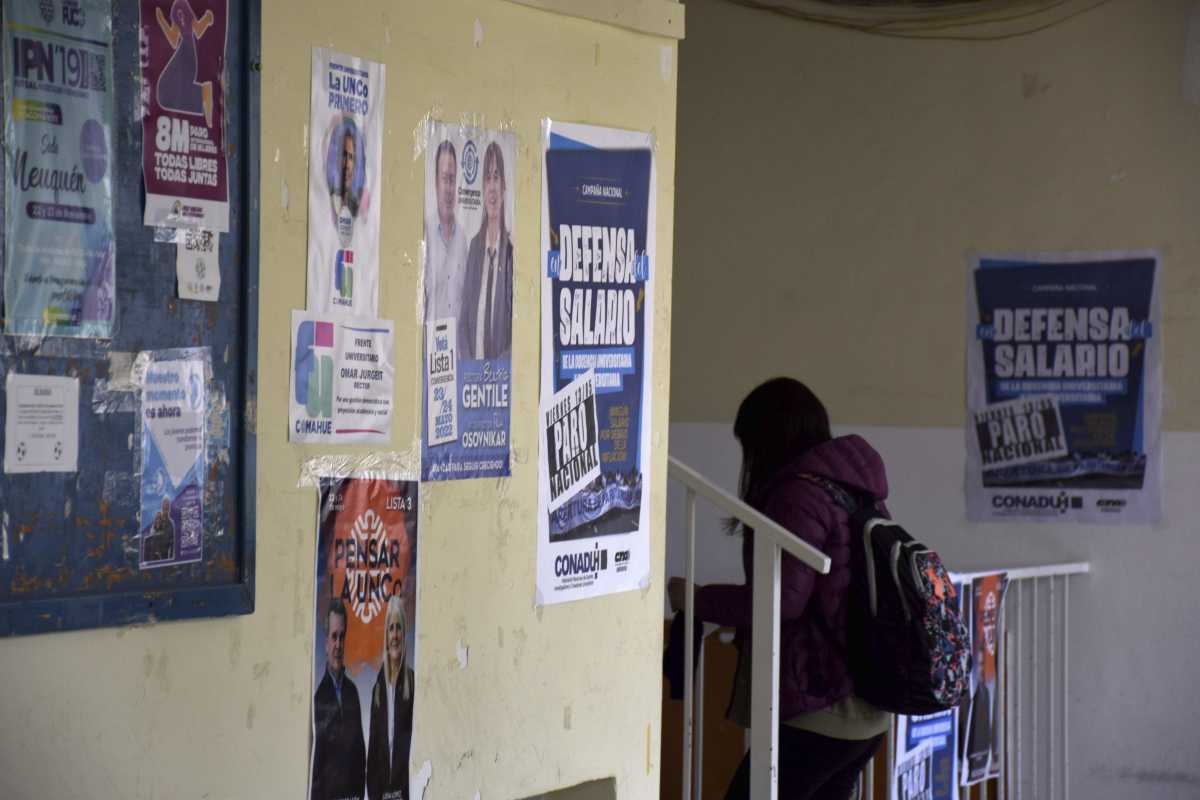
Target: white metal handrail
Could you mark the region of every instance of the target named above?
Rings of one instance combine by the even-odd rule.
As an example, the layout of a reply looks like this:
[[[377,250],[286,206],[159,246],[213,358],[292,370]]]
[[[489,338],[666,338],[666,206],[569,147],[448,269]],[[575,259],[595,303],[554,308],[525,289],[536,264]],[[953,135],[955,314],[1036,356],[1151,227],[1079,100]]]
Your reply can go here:
[[[777,800],[777,776],[780,584],[782,552],[787,552],[821,574],[828,574],[831,563],[829,557],[673,457],[668,456],[668,475],[685,486],[687,531],[685,561],[687,590],[685,598],[685,655],[683,719],[683,783],[682,800],[692,800],[693,760],[693,660],[695,501],[698,494],[755,531],[753,550],[754,581],[752,623],[752,660],[757,677],[767,676],[767,680],[752,680],[751,689],[751,762],[750,795],[755,800]],[[699,769],[697,772],[695,800],[700,800]]]

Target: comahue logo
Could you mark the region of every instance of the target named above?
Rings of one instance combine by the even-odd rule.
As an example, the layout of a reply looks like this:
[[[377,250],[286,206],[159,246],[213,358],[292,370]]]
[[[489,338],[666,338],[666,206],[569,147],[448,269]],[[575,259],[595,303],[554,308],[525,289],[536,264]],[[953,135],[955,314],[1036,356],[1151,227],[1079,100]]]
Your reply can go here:
[[[1126,500],[1121,499],[1101,498],[1096,501],[1097,509],[1104,513],[1118,513],[1122,511],[1127,504]]]
[[[992,506],[1003,513],[1010,514],[1028,513],[1045,515],[1050,514],[1064,514],[1070,509],[1081,509],[1083,505],[1083,498],[1078,496],[1068,496],[1065,492],[1061,492],[1056,495],[1031,495],[999,494],[992,496]]]
[[[333,368],[334,325],[330,322],[304,320],[297,326],[294,354],[294,398],[297,405],[302,406],[309,419],[297,419],[295,431],[299,434],[332,434],[332,421],[334,385]]]
[[[554,567],[556,577],[566,577],[579,574],[596,573],[607,569],[607,550],[601,550],[597,544],[591,551],[561,555],[555,558]]]

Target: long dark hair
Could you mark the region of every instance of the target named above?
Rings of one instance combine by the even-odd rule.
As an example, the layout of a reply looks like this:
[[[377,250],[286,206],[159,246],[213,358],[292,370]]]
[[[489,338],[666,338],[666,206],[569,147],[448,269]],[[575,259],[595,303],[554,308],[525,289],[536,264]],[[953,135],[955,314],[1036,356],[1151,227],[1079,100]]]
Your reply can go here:
[[[739,407],[734,425],[734,434],[741,446],[743,455],[738,490],[739,498],[760,511],[765,491],[780,470],[813,447],[832,439],[828,414],[823,404],[805,384],[792,378],[779,377],[767,381],[750,392]],[[732,533],[739,527],[731,520],[726,524]]]

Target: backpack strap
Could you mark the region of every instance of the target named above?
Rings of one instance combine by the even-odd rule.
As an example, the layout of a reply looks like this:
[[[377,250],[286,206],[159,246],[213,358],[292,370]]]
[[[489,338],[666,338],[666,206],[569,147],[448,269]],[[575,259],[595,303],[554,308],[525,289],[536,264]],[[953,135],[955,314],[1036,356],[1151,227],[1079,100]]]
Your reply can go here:
[[[829,479],[809,473],[798,473],[798,477],[820,487],[834,503],[846,512],[853,530],[862,530],[865,525],[878,516],[876,503],[869,497],[857,497],[843,486]]]
[[[834,503],[846,511],[848,515],[853,516],[860,508],[860,503],[842,486],[826,478],[808,473],[799,473],[798,477],[820,487]]]

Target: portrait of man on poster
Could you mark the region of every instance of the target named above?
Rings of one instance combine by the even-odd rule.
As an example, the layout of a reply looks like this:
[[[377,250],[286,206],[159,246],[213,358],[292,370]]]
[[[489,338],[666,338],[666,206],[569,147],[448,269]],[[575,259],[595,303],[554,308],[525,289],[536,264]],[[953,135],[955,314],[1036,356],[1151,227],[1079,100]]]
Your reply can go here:
[[[363,733],[361,708],[357,689],[345,670],[345,656],[348,613],[340,598],[335,597],[330,600],[327,614],[325,643],[326,669],[314,696],[313,709],[313,740],[311,800],[343,800],[347,798],[362,798],[365,784],[366,751]]]

